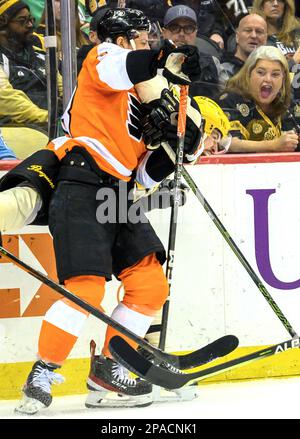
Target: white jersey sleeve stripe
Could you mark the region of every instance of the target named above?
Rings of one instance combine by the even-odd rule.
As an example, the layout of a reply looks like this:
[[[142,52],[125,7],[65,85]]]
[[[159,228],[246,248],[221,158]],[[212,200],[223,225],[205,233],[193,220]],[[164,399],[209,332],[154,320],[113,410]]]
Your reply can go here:
[[[72,140],[81,142],[85,144],[103,157],[117,172],[123,176],[128,177],[132,175],[132,171],[124,166],[121,162],[116,159],[102,143],[97,140],[93,138],[83,136],[81,137],[77,137],[72,139]],[[65,136],[52,140],[52,142],[54,145],[54,149],[57,150],[66,142],[71,138]]]
[[[100,81],[108,85],[111,89],[116,90],[128,90],[132,88],[133,84],[130,80],[127,72],[126,65],[126,61],[128,54],[131,51],[121,48],[114,44],[109,43],[105,43],[98,46],[98,58],[99,62],[96,67]],[[109,53],[109,57],[105,56]],[[113,70],[112,67],[112,62],[113,64]]]
[[[117,170],[118,173],[126,177],[129,177],[132,173],[132,171],[125,167],[121,162],[116,159],[102,143],[95,139],[82,136],[83,137],[78,137],[73,140],[78,140],[85,143],[88,146],[102,156],[113,168]]]
[[[149,158],[153,152],[152,151],[148,151],[145,155],[143,159],[140,163],[137,169],[136,176],[135,180],[144,187],[148,189],[149,188],[151,188],[159,183],[159,182],[153,180],[148,174],[146,170],[146,165]]]

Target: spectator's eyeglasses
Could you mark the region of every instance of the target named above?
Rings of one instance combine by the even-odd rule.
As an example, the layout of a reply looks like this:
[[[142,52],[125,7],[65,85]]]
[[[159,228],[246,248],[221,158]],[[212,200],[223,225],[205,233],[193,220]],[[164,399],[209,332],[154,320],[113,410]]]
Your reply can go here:
[[[193,25],[187,25],[181,26],[178,24],[172,24],[166,27],[171,33],[177,34],[180,33],[181,30],[183,30],[185,34],[191,34],[197,30],[197,27]]]
[[[10,20],[10,22],[14,22],[20,24],[22,26],[24,26],[30,23],[35,24],[35,18],[32,16],[28,16],[24,17],[20,17],[16,19],[12,20]]]

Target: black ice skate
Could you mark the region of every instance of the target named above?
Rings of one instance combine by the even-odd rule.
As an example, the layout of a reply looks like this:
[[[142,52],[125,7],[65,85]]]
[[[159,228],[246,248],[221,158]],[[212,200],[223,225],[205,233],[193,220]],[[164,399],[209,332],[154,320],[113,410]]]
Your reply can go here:
[[[94,341],[91,341],[91,366],[89,375],[87,381],[87,387],[89,391],[85,404],[87,408],[102,407],[141,407],[150,405],[153,401],[152,390],[152,385],[146,381],[139,378],[134,378],[130,376],[130,372],[118,363],[101,355],[95,355],[95,351],[96,345]]]
[[[33,366],[31,371],[23,388],[23,397],[19,404],[15,409],[16,412],[24,414],[36,414],[40,409],[48,407],[52,403],[51,386],[53,384],[60,384],[65,380],[61,375],[54,372],[57,366],[47,364],[42,361],[37,361]]]

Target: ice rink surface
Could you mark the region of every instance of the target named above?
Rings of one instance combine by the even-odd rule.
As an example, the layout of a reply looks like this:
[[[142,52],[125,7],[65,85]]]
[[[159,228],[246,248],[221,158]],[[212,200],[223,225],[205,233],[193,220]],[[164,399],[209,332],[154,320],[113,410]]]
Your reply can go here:
[[[178,402],[157,402],[148,407],[140,408],[108,408],[86,409],[84,405],[86,395],[81,395],[61,397],[55,397],[52,404],[48,409],[44,409],[40,414],[32,416],[22,416],[14,414],[15,401],[0,401],[0,419],[53,419],[98,419],[101,426],[101,420],[105,421],[117,419],[137,420],[141,419],[154,420],[179,420],[224,419],[300,419],[300,406],[299,402],[300,388],[300,377],[293,377],[289,378],[266,379],[215,384],[205,384],[198,387],[198,397],[190,401]]]

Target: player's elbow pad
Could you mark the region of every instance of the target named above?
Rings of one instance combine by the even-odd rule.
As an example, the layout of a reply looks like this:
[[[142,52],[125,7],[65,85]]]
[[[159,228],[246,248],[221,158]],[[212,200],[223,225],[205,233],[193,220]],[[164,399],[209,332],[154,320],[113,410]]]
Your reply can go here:
[[[132,84],[138,84],[138,83],[152,79],[157,73],[157,69],[155,66],[156,51],[150,50],[136,50],[128,53],[126,61],[126,67],[127,73]]]

